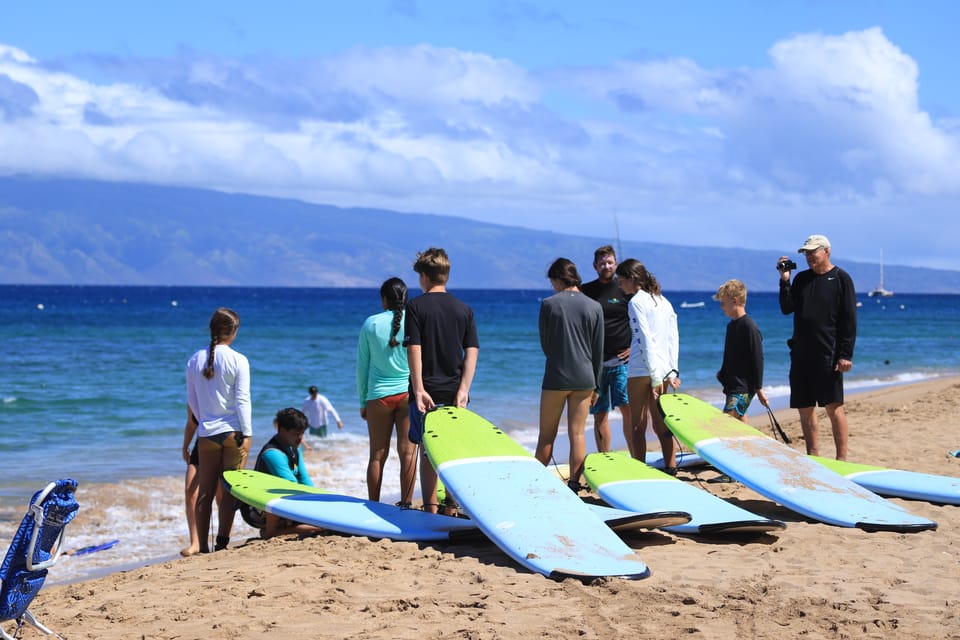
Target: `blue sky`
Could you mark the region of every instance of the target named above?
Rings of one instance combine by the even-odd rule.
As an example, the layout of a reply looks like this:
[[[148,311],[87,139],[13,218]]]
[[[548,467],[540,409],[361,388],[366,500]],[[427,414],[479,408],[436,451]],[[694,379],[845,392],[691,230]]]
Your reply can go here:
[[[875,1],[463,2],[402,0],[359,2],[38,2],[5,5],[0,30],[0,172],[146,182],[281,196],[344,206],[368,206],[457,216],[569,233],[689,245],[744,247],[792,253],[810,233],[826,233],[834,243],[834,260],[877,260],[882,248],[887,263],[960,269],[960,217],[960,91],[953,66],[960,55],[953,28],[960,23],[960,3],[938,0],[915,3]]]

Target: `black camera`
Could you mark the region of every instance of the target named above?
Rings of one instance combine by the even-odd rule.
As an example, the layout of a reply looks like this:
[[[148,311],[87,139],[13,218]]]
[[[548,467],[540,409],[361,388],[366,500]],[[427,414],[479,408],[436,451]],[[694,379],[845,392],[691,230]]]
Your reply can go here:
[[[777,266],[777,271],[791,271],[797,269],[797,264],[793,261],[788,259],[780,262]]]

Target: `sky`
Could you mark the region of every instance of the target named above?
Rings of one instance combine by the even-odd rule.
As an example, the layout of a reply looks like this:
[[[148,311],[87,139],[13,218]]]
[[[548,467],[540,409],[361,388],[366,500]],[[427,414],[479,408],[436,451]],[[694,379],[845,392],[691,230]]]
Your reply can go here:
[[[0,29],[0,175],[20,174],[195,187],[300,199],[311,202],[447,215],[571,234],[696,246],[741,247],[791,255],[814,232],[831,237],[834,263],[850,260],[886,263],[960,270],[960,85],[957,81],[959,2],[859,0],[569,1],[439,0],[160,2],[5,2]]]

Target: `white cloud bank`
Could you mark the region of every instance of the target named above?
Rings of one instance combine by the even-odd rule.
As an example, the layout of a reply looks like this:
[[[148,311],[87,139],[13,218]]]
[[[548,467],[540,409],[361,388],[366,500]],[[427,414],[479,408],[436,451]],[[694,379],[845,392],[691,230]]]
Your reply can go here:
[[[767,68],[705,69],[690,59],[622,60],[605,68],[529,70],[485,54],[423,45],[410,48],[356,49],[319,59],[221,58],[187,50],[174,59],[83,59],[55,66],[0,44],[0,174],[22,173],[184,185],[291,197],[346,206],[373,206],[467,216],[489,221],[597,235],[612,235],[615,213],[624,237],[672,243],[792,249],[809,232],[831,234],[838,256],[874,260],[883,246],[890,262],[960,269],[950,238],[960,237],[952,206],[960,191],[960,129],[956,119],[934,122],[918,103],[918,65],[877,29],[838,35],[802,34],[773,44]]]

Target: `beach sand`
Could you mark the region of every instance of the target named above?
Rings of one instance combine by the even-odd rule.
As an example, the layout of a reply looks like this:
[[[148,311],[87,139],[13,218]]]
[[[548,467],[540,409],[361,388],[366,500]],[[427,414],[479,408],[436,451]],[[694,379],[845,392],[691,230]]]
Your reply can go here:
[[[74,584],[44,587],[31,608],[38,618],[66,638],[302,638],[656,638],[960,638],[960,508],[897,499],[897,503],[940,524],[938,530],[912,534],[874,533],[813,523],[784,509],[736,483],[710,483],[702,486],[759,514],[787,521],[788,529],[775,535],[737,540],[684,537],[661,532],[637,532],[624,537],[653,570],[647,580],[600,579],[588,584],[574,580],[554,581],[519,568],[491,543],[421,544],[332,535],[268,540],[239,539],[226,551],[153,565]],[[960,477],[960,462],[946,453],[960,447],[960,378],[871,391],[848,398],[852,461]],[[795,411],[783,410],[777,416],[796,447],[803,447]],[[821,415],[821,454],[834,454],[828,421]],[[754,425],[769,433],[766,417],[755,410]],[[32,628],[25,628],[23,638],[44,637]],[[702,480],[718,475],[713,470],[700,470]]]

